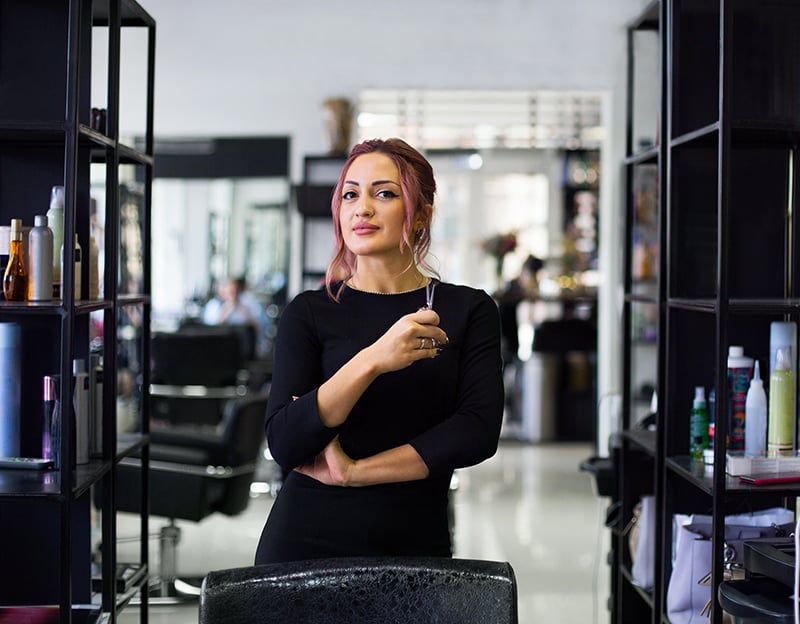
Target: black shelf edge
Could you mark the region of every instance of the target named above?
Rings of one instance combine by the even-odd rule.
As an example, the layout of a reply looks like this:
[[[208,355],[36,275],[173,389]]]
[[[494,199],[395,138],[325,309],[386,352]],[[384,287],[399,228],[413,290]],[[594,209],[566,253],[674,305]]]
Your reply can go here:
[[[121,164],[136,164],[149,166],[153,166],[154,160],[153,156],[140,151],[132,147],[122,144],[118,144],[118,150]]]
[[[788,313],[797,312],[800,308],[800,299],[737,299],[729,299],[729,311],[736,313],[761,313],[765,312]]]
[[[674,456],[666,458],[666,466],[677,475],[694,484],[701,490],[712,496],[714,490],[713,481],[713,466],[706,464],[701,464],[687,456]],[[725,474],[725,494],[732,495],[745,495],[749,497],[755,495],[785,495],[797,496],[800,492],[800,483],[791,483],[768,485],[754,485],[742,483],[738,477]]]
[[[715,313],[717,308],[717,303],[715,299],[699,299],[677,298],[668,298],[667,303],[668,307],[708,313]]]
[[[79,135],[93,143],[105,147],[113,148],[115,145],[115,141],[102,133],[91,128],[83,124],[79,124]]]
[[[730,298],[727,303],[729,313],[736,314],[752,314],[763,313],[788,314],[800,311],[800,299],[764,298],[752,299]],[[715,313],[718,309],[718,303],[716,299],[710,298],[669,298],[667,302],[668,307],[684,309],[707,313]]]
[[[702,491],[709,495],[713,495],[713,474],[711,465],[707,466],[700,460],[695,460],[688,456],[666,457],[665,464],[668,470],[676,474],[685,480],[691,482]]]
[[[24,606],[0,606],[0,622],[54,622],[59,621],[59,607],[55,605],[28,605]],[[72,605],[70,621],[74,624],[87,624],[99,622],[101,615],[100,607],[93,605]]]
[[[61,300],[54,300],[43,302],[33,302],[27,301],[23,302],[5,301],[0,301],[0,316],[7,314],[16,314],[53,315],[62,315],[67,312]]]
[[[55,315],[53,314],[61,315],[67,312],[62,300],[53,300],[51,301],[34,302],[28,301],[19,302],[11,301],[0,301],[0,315],[6,312],[11,313]],[[87,314],[95,311],[112,307],[112,302],[107,300],[97,299],[99,300],[80,300],[75,303],[74,310],[76,314]]]
[[[117,444],[115,460],[118,461],[126,457],[133,455],[142,448],[149,443],[149,435],[134,433],[129,434],[119,434],[117,437]]]
[[[732,145],[740,147],[771,145],[792,145],[797,143],[800,138],[800,124],[787,122],[751,120],[735,120],[730,124]],[[689,144],[696,143],[701,146],[716,145],[718,132],[721,126],[720,122],[715,122],[706,126],[675,137],[670,142],[670,147],[678,147]]]
[[[122,26],[137,27],[150,27],[155,26],[155,20],[134,0],[122,0],[120,17]],[[107,1],[102,2],[96,0],[93,4],[92,24],[95,26],[109,26],[109,5]]]
[[[719,123],[715,122],[704,127],[695,130],[672,138],[670,142],[670,147],[678,147],[692,143],[709,143],[713,141],[716,146],[716,134],[719,129]]]
[[[623,436],[632,443],[649,454],[655,456],[657,443],[655,431],[645,430],[630,429],[623,432]]]
[[[27,499],[34,498],[61,499],[61,482],[62,472],[58,470],[32,470],[6,469],[0,471],[0,500],[9,499]],[[86,464],[79,465],[74,469],[72,496],[76,498],[82,495],[106,473],[111,468],[109,464],[100,460],[91,460]]]
[[[660,0],[652,0],[637,17],[628,24],[628,29],[633,30],[654,30],[658,31],[660,20],[659,14]]]
[[[622,161],[626,165],[657,164],[660,149],[658,145],[655,145],[640,152],[628,156]]]
[[[658,304],[658,300],[654,297],[635,293],[627,293],[624,298],[626,302],[640,303],[656,305]]]
[[[118,295],[117,300],[117,306],[127,306],[145,304],[149,304],[151,299],[149,295],[141,294],[127,294],[123,295]]]

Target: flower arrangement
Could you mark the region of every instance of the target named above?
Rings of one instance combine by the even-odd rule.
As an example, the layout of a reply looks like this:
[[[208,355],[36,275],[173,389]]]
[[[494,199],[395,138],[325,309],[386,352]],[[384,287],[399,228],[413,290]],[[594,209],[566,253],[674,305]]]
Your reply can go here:
[[[496,263],[496,275],[499,281],[502,276],[502,269],[505,255],[513,251],[517,248],[517,234],[515,230],[507,233],[499,233],[484,239],[481,243],[481,249],[486,253],[494,258]]]

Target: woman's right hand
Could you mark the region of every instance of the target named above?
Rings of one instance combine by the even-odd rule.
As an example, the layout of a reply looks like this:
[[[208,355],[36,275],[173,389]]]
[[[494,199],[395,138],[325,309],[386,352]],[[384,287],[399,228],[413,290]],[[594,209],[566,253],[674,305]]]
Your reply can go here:
[[[399,370],[407,367],[417,360],[435,357],[448,341],[446,333],[438,326],[440,321],[438,314],[434,310],[422,309],[399,318],[377,341],[364,350],[364,354],[373,359],[376,371],[380,374]]]
[[[439,316],[435,311],[424,309],[401,317],[376,341],[360,351],[332,376],[317,389],[317,406],[320,419],[325,426],[330,428],[339,426],[347,420],[351,410],[366,389],[378,375],[403,369],[418,360],[436,357],[441,349],[448,341],[447,335],[439,326]]]

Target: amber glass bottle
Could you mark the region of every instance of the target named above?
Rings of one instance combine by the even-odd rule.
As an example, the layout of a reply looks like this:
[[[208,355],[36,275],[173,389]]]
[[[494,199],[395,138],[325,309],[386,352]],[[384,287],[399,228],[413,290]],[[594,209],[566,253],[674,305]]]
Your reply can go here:
[[[5,271],[3,283],[3,289],[5,297],[7,301],[25,301],[27,297],[28,287],[28,275],[25,264],[23,250],[21,219],[12,219],[11,224],[9,257],[8,264]]]

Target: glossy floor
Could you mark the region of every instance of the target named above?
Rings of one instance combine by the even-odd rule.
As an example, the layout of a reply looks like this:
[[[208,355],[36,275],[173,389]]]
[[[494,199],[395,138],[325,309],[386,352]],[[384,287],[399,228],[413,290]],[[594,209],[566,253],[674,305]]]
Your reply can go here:
[[[603,526],[608,500],[594,495],[592,478],[579,470],[579,463],[592,454],[589,444],[564,443],[540,445],[503,442],[496,456],[481,465],[458,472],[458,488],[455,500],[456,522],[455,553],[457,557],[510,561],[518,580],[520,623],[605,624],[610,620],[606,606],[609,590],[608,568],[605,562],[610,534]],[[253,499],[246,512],[236,517],[212,516],[197,524],[180,522],[182,536],[179,551],[178,570],[186,574],[201,574],[207,570],[250,565],[260,532],[272,500],[267,493]],[[150,606],[149,621],[158,624],[195,624],[197,620],[197,603],[178,606]],[[134,533],[136,520],[121,513],[119,528],[120,537]],[[130,606],[118,621],[127,624],[139,621],[138,609]],[[150,530],[157,530],[164,522],[153,517]],[[158,553],[153,542],[151,560],[157,563]],[[130,546],[121,542],[120,551],[123,556]]]

